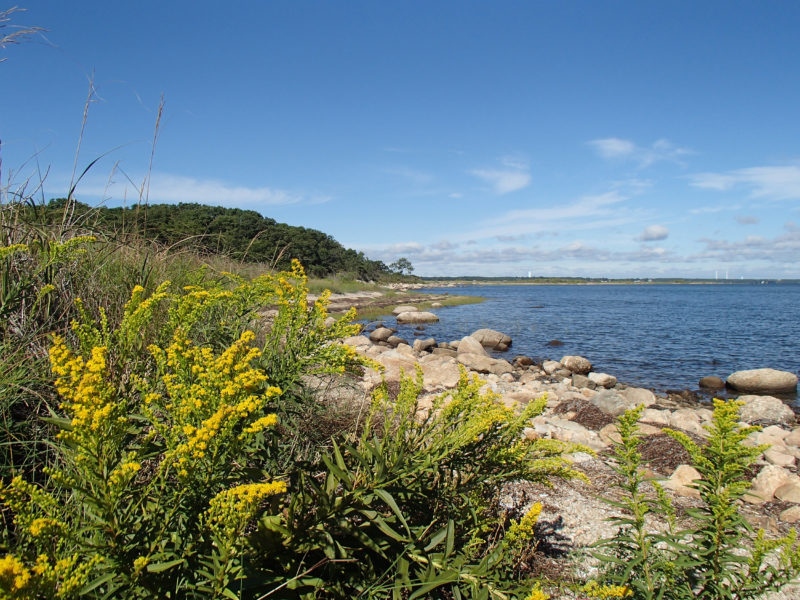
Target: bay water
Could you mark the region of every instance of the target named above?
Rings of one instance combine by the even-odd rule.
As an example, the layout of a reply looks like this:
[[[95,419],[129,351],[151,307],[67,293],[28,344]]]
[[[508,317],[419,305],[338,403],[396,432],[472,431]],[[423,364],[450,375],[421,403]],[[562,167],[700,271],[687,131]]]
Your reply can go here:
[[[571,285],[482,285],[425,289],[429,293],[481,296],[487,299],[482,303],[434,309],[441,322],[426,325],[424,331],[416,331],[412,325],[398,325],[398,334],[411,342],[418,337],[434,337],[438,342],[456,340],[481,328],[495,329],[511,336],[514,342],[510,350],[495,355],[509,360],[519,353],[538,360],[547,359],[560,360],[561,356],[576,354],[588,357],[596,371],[612,374],[622,382],[659,391],[680,389],[697,390],[699,378],[710,374],[725,378],[736,370],[768,367],[797,373],[800,368],[800,284],[792,283],[695,285],[691,284]],[[797,405],[797,395],[783,398]],[[394,326],[393,319],[386,319],[387,325]],[[551,346],[555,339],[564,345]]]

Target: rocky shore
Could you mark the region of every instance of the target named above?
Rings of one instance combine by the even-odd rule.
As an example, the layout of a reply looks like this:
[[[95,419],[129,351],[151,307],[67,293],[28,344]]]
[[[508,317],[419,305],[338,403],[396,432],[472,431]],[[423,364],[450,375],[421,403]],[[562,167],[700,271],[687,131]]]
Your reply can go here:
[[[688,453],[661,429],[681,430],[699,443],[708,436],[706,429],[712,415],[711,406],[680,394],[662,395],[643,388],[627,386],[611,374],[595,372],[589,359],[579,356],[564,356],[559,360],[546,360],[539,364],[524,356],[512,356],[512,338],[499,332],[483,328],[459,340],[443,341],[420,337],[410,342],[399,337],[387,323],[376,323],[344,342],[384,366],[383,372],[368,369],[358,383],[364,395],[385,379],[390,386],[397,383],[403,373],[412,375],[418,365],[422,372],[425,392],[421,400],[421,410],[431,405],[433,397],[457,385],[462,368],[478,375],[507,406],[519,408],[546,394],[546,411],[534,420],[524,435],[535,438],[551,438],[589,447],[594,453],[577,452],[571,456],[578,469],[586,474],[590,483],[578,481],[558,481],[553,488],[523,484],[502,491],[504,501],[513,504],[540,502],[544,505],[540,525],[550,532],[550,553],[543,557],[543,568],[561,572],[568,568],[592,573],[592,562],[576,551],[614,533],[608,520],[616,511],[600,498],[615,495],[612,444],[619,439],[615,423],[617,417],[629,408],[645,405],[639,425],[643,440],[640,447],[649,475],[662,481],[681,515],[698,504],[697,491],[688,485],[700,475],[690,466]],[[747,443],[770,445],[752,470],[752,488],[742,507],[743,514],[755,528],[764,528],[768,535],[782,534],[800,520],[800,431],[793,409],[773,395],[796,389],[798,379],[795,374],[767,369],[732,373],[726,385],[744,404],[740,417],[744,423],[763,426],[762,431],[752,434]],[[394,312],[397,322],[425,323],[439,318],[410,305],[397,307]],[[800,597],[800,588],[787,588],[768,597],[776,599]],[[719,388],[727,382],[715,381],[703,385]]]

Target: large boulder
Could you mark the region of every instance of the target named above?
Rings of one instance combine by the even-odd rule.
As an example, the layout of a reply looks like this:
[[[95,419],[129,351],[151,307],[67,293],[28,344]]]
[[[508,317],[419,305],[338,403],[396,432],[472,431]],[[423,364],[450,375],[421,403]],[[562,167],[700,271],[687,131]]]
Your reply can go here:
[[[500,345],[502,350],[507,349],[512,343],[511,337],[498,331],[484,328],[485,329],[480,329],[472,333],[471,336],[480,342],[483,346],[491,348],[498,348]]]
[[[732,373],[728,378],[726,383],[731,389],[744,392],[769,394],[774,393],[791,393],[797,391],[798,377],[794,373],[767,368],[761,369],[743,370]]]
[[[590,361],[584,357],[568,355],[563,357],[560,362],[567,369],[574,373],[577,373],[583,375],[587,375],[592,369],[592,365]]]
[[[771,424],[784,424],[789,425],[794,423],[795,419],[794,412],[783,402],[779,399],[771,396],[745,395],[737,398],[745,403],[740,413],[741,420],[748,423]]]
[[[421,311],[406,311],[397,315],[396,319],[399,324],[416,323],[439,322],[439,317],[433,313]]]
[[[458,354],[477,354],[486,356],[487,354],[482,344],[478,340],[471,336],[467,336],[458,342]]]

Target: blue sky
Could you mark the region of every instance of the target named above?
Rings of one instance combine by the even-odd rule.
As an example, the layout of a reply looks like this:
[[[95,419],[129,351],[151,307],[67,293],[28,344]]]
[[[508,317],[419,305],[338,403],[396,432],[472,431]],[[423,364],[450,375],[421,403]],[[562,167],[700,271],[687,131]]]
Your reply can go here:
[[[70,2],[29,0],[13,24],[46,27],[45,36],[0,50],[0,131],[3,193],[33,189],[42,178],[44,198],[63,196],[71,179],[90,77],[95,82],[77,165],[79,171],[100,156],[76,189],[80,201],[112,205],[136,203],[144,180],[149,182],[149,202],[198,202],[252,209],[280,221],[324,230],[346,245],[388,263],[405,255],[421,275],[566,275],[622,277],[800,277],[800,3],[792,1],[554,2],[376,2],[292,1],[211,3],[203,1]],[[152,143],[161,94],[165,103],[150,171]]]

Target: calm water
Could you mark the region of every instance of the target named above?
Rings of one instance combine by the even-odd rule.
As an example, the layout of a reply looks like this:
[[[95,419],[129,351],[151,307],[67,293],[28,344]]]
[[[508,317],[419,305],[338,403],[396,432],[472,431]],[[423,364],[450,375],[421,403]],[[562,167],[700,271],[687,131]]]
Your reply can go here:
[[[735,370],[769,367],[796,373],[800,370],[800,284],[737,285],[593,285],[475,286],[433,289],[428,292],[483,296],[488,300],[481,304],[436,309],[441,322],[425,326],[424,337],[433,336],[439,341],[455,340],[486,326],[511,335],[514,344],[503,356],[510,359],[517,354],[559,360],[563,355],[579,354],[590,359],[596,371],[613,374],[625,383],[657,389],[696,389],[700,376],[715,375],[725,378]],[[400,335],[410,341],[415,339],[413,326],[398,326]],[[547,341],[562,340],[563,347],[547,347]]]

